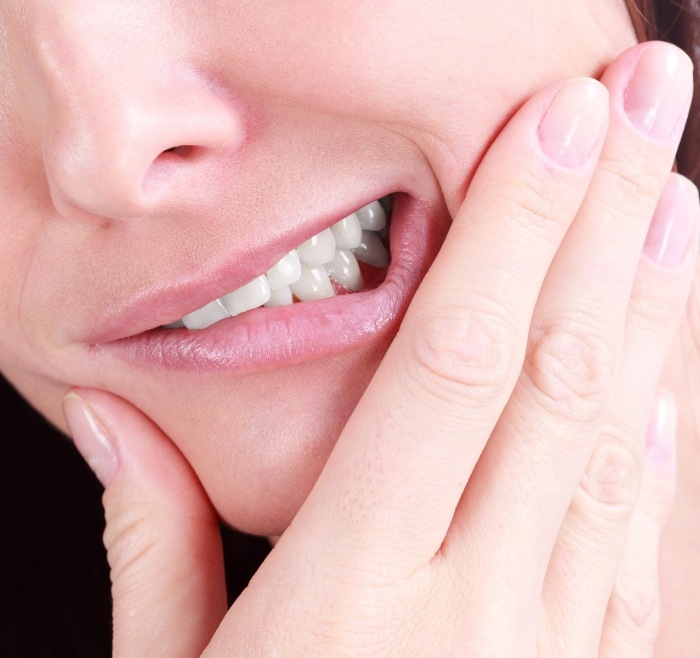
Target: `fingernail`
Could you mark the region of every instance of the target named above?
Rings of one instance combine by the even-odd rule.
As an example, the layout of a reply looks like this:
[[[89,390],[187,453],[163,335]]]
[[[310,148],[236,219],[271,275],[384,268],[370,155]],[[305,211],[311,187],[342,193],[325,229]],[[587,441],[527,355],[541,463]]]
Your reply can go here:
[[[678,49],[669,45],[660,44],[648,48],[641,57],[635,68],[625,92],[624,103],[625,111],[631,122],[643,133],[657,139],[662,140],[680,133],[689,109],[692,92],[692,64],[687,56]]]
[[[538,135],[543,152],[553,161],[564,167],[574,168],[586,162],[601,139],[608,111],[608,92],[601,83],[589,78],[580,78],[566,83],[560,90],[545,114],[538,128]]]
[[[65,418],[75,445],[78,450],[100,481],[106,488],[118,468],[118,459],[114,447],[103,428],[82,399],[74,393],[70,393],[63,399],[63,409]]]
[[[677,409],[673,395],[669,391],[659,390],[656,396],[648,429],[645,447],[645,453],[648,460],[659,468],[671,469],[675,466],[677,422]]]
[[[660,267],[672,269],[678,266],[683,260],[688,250],[693,233],[697,214],[698,200],[698,190],[692,182],[681,176],[673,176],[668,182],[662,193],[653,216],[646,238],[644,246],[644,253],[647,258]]]

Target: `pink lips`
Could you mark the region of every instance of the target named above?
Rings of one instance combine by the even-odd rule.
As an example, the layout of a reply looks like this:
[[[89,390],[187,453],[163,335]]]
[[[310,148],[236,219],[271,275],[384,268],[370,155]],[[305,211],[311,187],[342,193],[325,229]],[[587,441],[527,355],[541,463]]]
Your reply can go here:
[[[158,303],[166,294],[162,290],[151,299],[140,300],[117,321],[102,330],[93,349],[132,361],[145,362],[170,369],[199,370],[221,369],[247,371],[292,364],[350,350],[366,341],[390,337],[395,333],[413,295],[444,239],[448,224],[446,212],[439,212],[405,194],[396,194],[394,200],[390,240],[392,261],[385,279],[377,288],[350,295],[274,308],[259,308],[220,322],[201,331],[151,329],[131,336],[124,331],[145,321],[144,310],[149,309],[151,318],[155,308],[163,309],[168,302]],[[180,294],[189,305],[176,311],[171,319],[185,314],[201,301],[202,305],[222,291],[206,292],[203,298],[200,286],[196,302],[184,289]]]

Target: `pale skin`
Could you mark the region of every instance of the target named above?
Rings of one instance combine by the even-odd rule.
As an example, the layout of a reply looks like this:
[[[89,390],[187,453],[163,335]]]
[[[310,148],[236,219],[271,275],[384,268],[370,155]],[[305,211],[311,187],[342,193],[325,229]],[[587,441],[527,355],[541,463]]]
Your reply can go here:
[[[201,16],[195,3],[126,3],[117,12],[68,0],[51,4],[15,2],[1,11],[10,46],[2,59],[2,161],[0,191],[9,209],[3,217],[1,370],[48,418],[67,430],[59,405],[73,385],[101,422],[116,461],[96,457],[73,417],[72,434],[107,486],[108,544],[115,583],[115,655],[226,655],[265,655],[273,646],[292,655],[507,655],[603,655],[651,655],[655,638],[656,544],[673,488],[672,448],[642,459],[647,423],[658,424],[657,381],[690,289],[697,248],[697,190],[670,170],[683,118],[650,132],[639,128],[624,98],[648,44],[618,54],[635,41],[622,6],[612,2],[581,3],[476,4],[383,3],[382,8],[307,2],[308,14],[279,3],[215,3]],[[225,372],[163,373],[88,356],[79,336],[91,319],[146,289],[225,259],[238,257],[290,221],[303,225],[313,199],[344,202],[367,184],[368,171],[385,171],[427,202],[437,232],[452,220],[447,241],[414,298],[397,339],[368,340],[363,350],[234,378]],[[226,614],[215,537],[215,514],[244,529],[275,535],[294,521],[243,597]],[[678,554],[693,555],[679,539],[691,481],[684,472],[665,550],[673,559],[662,583],[665,617],[658,655],[684,655],[694,627],[685,616],[692,579],[677,566]],[[660,222],[671,215],[685,218],[685,247],[672,262],[641,254],[652,215]],[[646,87],[682,110],[690,93],[689,62],[675,50],[656,51],[675,78],[646,75]],[[199,140],[209,156],[204,165],[174,171],[155,162],[162,151]],[[554,125],[542,119],[556,99],[569,98],[554,123],[561,129],[581,125],[573,147],[562,154]],[[679,393],[682,455],[693,443],[687,420],[692,399]],[[682,363],[674,350],[664,388],[685,386],[672,369]],[[271,406],[263,397],[273,381],[283,392]],[[600,83],[569,76],[603,74]],[[142,552],[145,535],[162,538]]]

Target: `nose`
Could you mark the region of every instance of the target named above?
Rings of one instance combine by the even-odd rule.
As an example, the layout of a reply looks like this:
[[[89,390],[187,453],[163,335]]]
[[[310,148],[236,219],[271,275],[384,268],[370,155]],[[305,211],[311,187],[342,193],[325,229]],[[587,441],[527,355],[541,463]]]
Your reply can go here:
[[[48,86],[47,111],[44,139],[44,160],[51,197],[58,211],[66,217],[80,218],[96,216],[113,219],[132,219],[157,211],[212,179],[212,167],[222,166],[228,155],[240,148],[245,138],[245,127],[241,112],[231,100],[223,95],[201,75],[169,71],[149,71],[143,66],[137,66],[126,75],[99,71],[65,70]]]

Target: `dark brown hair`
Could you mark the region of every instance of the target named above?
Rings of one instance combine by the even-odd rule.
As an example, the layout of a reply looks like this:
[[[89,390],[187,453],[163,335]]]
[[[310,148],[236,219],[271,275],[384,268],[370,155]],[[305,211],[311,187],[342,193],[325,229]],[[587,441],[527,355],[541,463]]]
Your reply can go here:
[[[677,161],[679,171],[700,186],[700,0],[625,0],[638,37],[640,41],[659,39],[674,43],[684,50],[694,61],[695,92],[685,133],[679,149]]]

